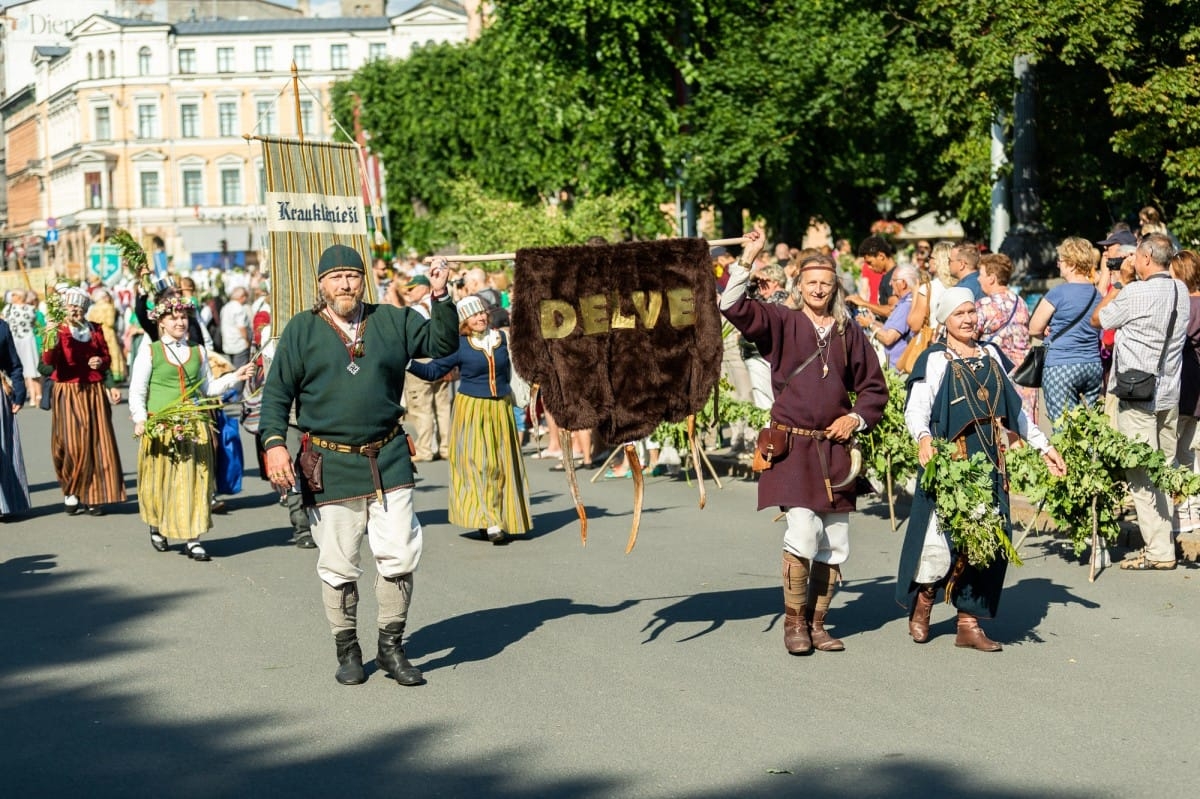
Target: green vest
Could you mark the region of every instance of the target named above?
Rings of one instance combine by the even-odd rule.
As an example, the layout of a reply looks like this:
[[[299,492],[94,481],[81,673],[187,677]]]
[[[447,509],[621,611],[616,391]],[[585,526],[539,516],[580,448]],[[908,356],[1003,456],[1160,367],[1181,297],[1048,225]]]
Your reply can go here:
[[[164,346],[161,341],[151,343],[152,359],[152,369],[149,382],[147,401],[147,409],[150,414],[154,414],[178,399],[200,381],[201,359],[198,346],[188,347],[188,359],[179,367],[166,357]]]

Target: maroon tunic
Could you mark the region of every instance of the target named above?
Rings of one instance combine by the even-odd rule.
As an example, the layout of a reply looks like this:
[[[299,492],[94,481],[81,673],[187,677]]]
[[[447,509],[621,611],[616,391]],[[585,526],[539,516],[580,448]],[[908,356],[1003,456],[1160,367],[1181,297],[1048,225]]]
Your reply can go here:
[[[95,383],[104,381],[104,374],[111,366],[111,357],[100,326],[94,323],[86,322],[91,329],[91,339],[87,342],[81,342],[72,338],[69,325],[64,323],[59,329],[57,346],[43,353],[43,363],[54,368],[52,379],[57,383]],[[102,364],[98,370],[92,370],[87,363],[94,356],[100,357]]]
[[[889,397],[879,360],[860,327],[849,320],[842,335],[834,328],[823,356],[814,357],[802,371],[788,380],[793,371],[817,350],[816,328],[804,312],[743,297],[725,312],[726,318],[756,345],[771,367],[775,400],[772,410],[772,421],[794,428],[822,431],[840,417],[854,411],[870,428],[879,422]],[[840,443],[792,434],[789,455],[759,475],[759,509],[775,506],[782,508],[801,507],[818,512],[848,512],[855,509],[856,489],[854,482],[834,492],[832,504],[826,491],[820,447],[833,485],[845,480],[850,468],[849,450]],[[856,392],[856,401],[851,403],[848,391]]]

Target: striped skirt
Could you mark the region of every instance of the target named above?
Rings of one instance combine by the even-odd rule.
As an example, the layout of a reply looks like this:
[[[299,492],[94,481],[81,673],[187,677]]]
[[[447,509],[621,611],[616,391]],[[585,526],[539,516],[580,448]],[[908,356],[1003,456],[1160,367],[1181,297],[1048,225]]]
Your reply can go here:
[[[472,530],[497,526],[510,535],[520,535],[532,529],[528,500],[528,488],[512,406],[510,399],[483,399],[460,394],[455,397],[450,430],[450,473],[449,522]]]
[[[52,418],[51,451],[53,464],[63,494],[77,496],[82,505],[100,505],[126,501],[126,493],[123,473],[111,418],[111,406],[102,383],[56,383],[52,398]]]
[[[165,538],[187,540],[197,537],[211,529],[211,501],[213,497],[213,448],[210,428],[204,426],[200,442],[174,442],[170,445],[144,434],[140,442],[138,472],[138,498],[141,518],[150,526],[157,528]]]

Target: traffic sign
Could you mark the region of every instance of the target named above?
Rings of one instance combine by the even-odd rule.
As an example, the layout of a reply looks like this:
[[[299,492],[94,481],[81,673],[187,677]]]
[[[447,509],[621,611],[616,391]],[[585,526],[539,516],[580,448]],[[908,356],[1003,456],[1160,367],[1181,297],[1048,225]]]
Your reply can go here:
[[[120,275],[120,250],[118,246],[113,244],[94,244],[89,247],[88,255],[89,265],[89,273],[99,276],[102,282],[109,285],[115,283]]]
[[[46,233],[45,240],[47,244],[56,244],[59,239],[59,229],[51,227]]]

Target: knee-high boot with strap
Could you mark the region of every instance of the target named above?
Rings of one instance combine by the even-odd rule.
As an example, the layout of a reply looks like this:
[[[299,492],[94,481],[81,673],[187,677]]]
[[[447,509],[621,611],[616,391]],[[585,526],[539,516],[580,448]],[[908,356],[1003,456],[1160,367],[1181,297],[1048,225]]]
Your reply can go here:
[[[836,589],[837,568],[827,563],[814,560],[811,571],[811,584],[814,597],[811,621],[811,641],[815,649],[827,652],[842,651],[846,648],[841,640],[832,636],[824,627],[826,616]]]
[[[806,616],[810,563],[808,559],[801,558],[785,551],[783,555],[782,573],[785,610],[784,621],[784,640],[787,651],[794,655],[810,655],[813,651],[813,644],[808,632],[808,622]]]
[[[936,587],[932,584],[919,584],[909,621],[909,631],[913,641],[917,643],[924,643],[928,641],[930,636],[930,626],[931,612],[936,594]]]

